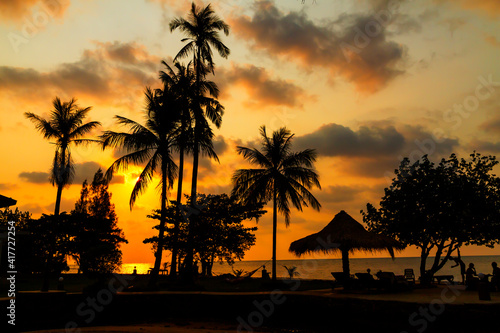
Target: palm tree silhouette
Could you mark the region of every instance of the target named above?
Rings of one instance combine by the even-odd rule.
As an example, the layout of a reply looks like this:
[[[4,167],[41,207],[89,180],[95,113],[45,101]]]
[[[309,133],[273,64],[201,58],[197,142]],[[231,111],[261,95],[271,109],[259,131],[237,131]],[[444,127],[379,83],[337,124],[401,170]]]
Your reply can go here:
[[[180,122],[174,136],[174,148],[179,154],[179,170],[176,203],[181,214],[181,208],[184,161],[184,157],[185,153],[192,153],[195,145],[194,140],[194,124],[196,115],[193,111],[196,107],[194,104],[196,100],[195,85],[196,87],[195,75],[190,62],[185,66],[177,62],[174,65],[177,70],[176,72],[164,61],[162,61],[168,71],[160,71],[160,78],[163,82],[165,91],[170,91],[175,95],[177,107],[171,112],[175,112]],[[214,135],[205,119],[201,119],[198,123],[198,142],[197,146],[200,152],[218,162],[218,158],[213,148],[212,142]],[[179,219],[174,223],[173,238],[172,259],[170,275],[175,276],[177,263],[178,249]],[[202,79],[200,83],[202,91],[206,92],[210,95],[218,96],[218,89],[214,82]],[[202,96],[201,102],[208,110],[222,108],[216,99],[206,96]],[[179,214],[179,218],[183,215]]]
[[[232,192],[240,200],[245,203],[267,202],[273,200],[273,240],[272,263],[272,280],[276,281],[276,251],[277,217],[278,211],[285,216],[285,224],[288,228],[290,221],[290,203],[300,211],[302,211],[302,205],[306,206],[310,205],[319,212],[321,206],[317,199],[308,191],[314,186],[321,188],[318,175],[312,167],[316,159],[316,152],[312,149],[295,152],[291,152],[291,140],[293,136],[289,130],[284,127],[274,132],[271,137],[267,137],[266,127],[262,125],[260,129],[262,148],[261,152],[255,148],[237,147],[237,152],[252,164],[260,166],[262,168],[250,169],[239,169],[233,174],[232,181],[234,186]]]
[[[67,102],[63,102],[56,96],[52,103],[54,108],[51,112],[49,119],[45,119],[31,112],[25,112],[24,115],[35,124],[36,129],[48,140],[54,139],[56,147],[50,178],[51,184],[57,186],[57,193],[55,205],[54,215],[58,217],[60,210],[60,206],[63,187],[71,185],[74,175],[74,165],[71,156],[70,145],[73,144],[76,146],[93,142],[100,142],[97,140],[81,138],[101,124],[97,121],[93,121],[86,123],[82,123],[92,107],[79,108],[74,98]]]
[[[197,180],[200,148],[199,143],[202,135],[208,133],[206,126],[206,117],[215,124],[218,129],[220,127],[223,113],[223,107],[218,103],[202,101],[204,95],[208,88],[201,83],[209,71],[214,72],[214,65],[211,47],[215,48],[221,57],[227,58],[230,52],[229,48],[221,42],[218,31],[222,30],[226,36],[229,34],[229,26],[218,17],[212,9],[210,4],[203,8],[197,7],[193,1],[188,19],[180,18],[176,18],[170,22],[170,32],[176,30],[177,28],[187,35],[182,41],[189,41],[178,53],[174,58],[174,62],[181,58],[187,57],[191,52],[193,55],[193,65],[195,69],[195,99],[192,110],[194,114],[194,136],[193,159],[193,169],[191,189],[191,202],[196,205]],[[218,89],[208,89],[209,94],[217,99]],[[212,87],[216,88],[214,83]]]
[[[161,201],[161,210],[158,243],[155,255],[155,263],[149,281],[149,286],[155,286],[161,265],[166,219],[166,212],[168,189],[172,188],[177,172],[177,166],[172,158],[171,151],[174,140],[173,136],[178,126],[178,119],[175,112],[168,112],[169,108],[176,109],[174,96],[167,90],[161,94],[146,87],[146,121],[145,126],[122,116],[115,116],[118,124],[129,127],[129,132],[123,132],[105,131],[101,136],[103,149],[110,147],[123,149],[128,153],[117,159],[109,168],[106,173],[107,181],[111,180],[114,172],[126,170],[130,164],[141,165],[146,164],[134,186],[131,195],[129,204],[131,210],[138,196],[144,192],[153,179],[156,173],[160,173]]]
[[[208,72],[214,73],[214,65],[211,47],[215,48],[221,57],[227,58],[230,52],[229,48],[222,43],[218,31],[223,31],[225,35],[229,35],[229,26],[215,14],[210,4],[203,8],[198,7],[193,3],[187,20],[183,18],[176,18],[170,22],[170,32],[178,29],[188,36],[181,40],[187,43],[174,58],[174,62],[181,58],[187,57],[192,53],[195,72],[195,93],[192,108],[194,124],[193,139],[193,166],[190,202],[195,207],[197,203],[197,184],[199,157],[202,141],[212,141],[213,133],[208,123],[207,118],[218,128],[220,127],[224,108],[214,99],[205,97],[207,93],[215,99],[218,95],[218,90],[215,84],[208,87],[201,83]],[[189,237],[188,244],[190,248],[187,252],[186,263],[186,270],[189,276],[192,270],[193,255],[192,242],[192,235],[188,232]],[[194,216],[189,220],[189,229],[193,230]]]

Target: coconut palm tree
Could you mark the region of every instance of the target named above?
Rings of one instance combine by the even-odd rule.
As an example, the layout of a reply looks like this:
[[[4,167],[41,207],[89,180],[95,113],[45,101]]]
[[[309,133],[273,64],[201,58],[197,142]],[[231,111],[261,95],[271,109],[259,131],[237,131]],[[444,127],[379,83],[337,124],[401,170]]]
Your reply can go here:
[[[71,185],[74,175],[74,165],[71,157],[70,144],[77,146],[100,141],[96,140],[81,138],[100,125],[100,122],[94,121],[83,123],[91,107],[81,108],[76,104],[76,99],[72,99],[67,102],[63,102],[56,96],[52,103],[54,108],[51,112],[49,119],[45,119],[33,113],[29,112],[23,114],[34,123],[37,130],[43,135],[45,139],[53,140],[56,147],[50,178],[51,184],[57,186],[57,192],[54,215],[59,215],[63,187]]]
[[[177,172],[177,166],[172,158],[171,152],[174,140],[173,136],[178,126],[178,118],[175,112],[167,112],[171,108],[175,109],[175,99],[167,90],[160,94],[146,87],[146,123],[143,125],[122,116],[115,116],[118,124],[129,127],[129,132],[123,132],[105,131],[101,136],[103,149],[108,147],[125,149],[127,154],[117,159],[109,168],[106,173],[106,178],[110,181],[114,172],[126,170],[132,164],[145,166],[136,182],[131,195],[129,204],[131,210],[139,195],[145,191],[157,172],[160,176],[161,200],[161,212],[158,242],[155,255],[155,262],[148,285],[155,286],[161,265],[166,219],[166,210],[168,195],[168,189],[172,188]]]
[[[170,22],[170,32],[178,29],[188,36],[181,41],[188,42],[178,53],[173,61],[189,56],[191,53],[193,57],[193,65],[195,69],[195,98],[192,109],[194,122],[193,167],[191,187],[191,196],[190,200],[192,205],[196,206],[197,185],[200,145],[201,141],[211,140],[210,134],[213,134],[207,122],[207,118],[219,128],[220,127],[224,108],[215,100],[208,101],[205,96],[207,92],[206,88],[201,84],[208,71],[214,73],[214,64],[212,56],[212,47],[216,49],[219,55],[224,58],[227,58],[230,52],[229,48],[222,43],[219,35],[219,31],[223,31],[225,35],[229,35],[229,26],[215,14],[210,4],[203,8],[197,7],[193,2],[187,20],[183,18],[176,18]],[[193,248],[187,250],[187,255],[185,261],[188,275],[192,270]],[[218,93],[218,89],[208,90],[212,97],[217,98]],[[189,221],[190,229],[192,229],[193,218]],[[189,246],[193,245],[188,241]]]
[[[189,15],[187,20],[183,18],[176,18],[170,22],[170,31],[178,29],[188,36],[181,41],[189,41],[178,53],[173,61],[189,56],[192,52],[193,58],[193,65],[195,69],[195,90],[196,94],[193,108],[194,116],[194,136],[193,159],[193,169],[191,189],[191,203],[196,204],[197,181],[199,158],[199,144],[202,134],[207,132],[205,123],[207,118],[219,128],[221,123],[221,118],[223,114],[223,108],[220,104],[203,102],[202,99],[207,89],[202,84],[203,79],[209,71],[214,72],[214,65],[211,47],[215,48],[221,57],[227,58],[230,52],[229,48],[222,43],[218,31],[222,30],[226,36],[229,34],[229,26],[216,15],[210,4],[203,8],[197,7],[193,1]],[[212,90],[209,94],[217,99],[218,91]]]
[[[233,174],[232,181],[234,186],[232,192],[238,199],[245,203],[267,202],[273,200],[273,239],[272,262],[272,280],[276,281],[276,251],[277,213],[281,212],[285,217],[285,224],[288,228],[290,221],[290,203],[301,212],[303,204],[306,208],[310,204],[313,209],[320,210],[321,205],[309,190],[315,186],[320,188],[319,177],[313,168],[313,164],[316,159],[316,152],[312,149],[295,152],[291,152],[291,140],[293,136],[289,130],[284,127],[274,132],[272,137],[268,137],[265,126],[260,127],[262,150],[238,146],[236,151],[252,164],[260,166],[260,168],[238,170]]]
[[[163,82],[165,91],[170,91],[175,95],[177,108],[171,112],[175,112],[180,120],[179,126],[174,136],[174,148],[179,152],[179,170],[176,203],[181,210],[184,158],[185,153],[192,153],[194,149],[194,120],[196,115],[193,111],[196,107],[195,103],[196,99],[195,86],[196,84],[194,72],[190,61],[187,66],[185,66],[177,62],[174,65],[177,71],[174,71],[165,61],[161,61],[168,71],[160,71],[160,78]],[[198,151],[217,161],[218,158],[214,150],[212,141],[214,135],[205,119],[201,119],[198,123]],[[206,110],[218,109],[223,108],[216,99],[209,96],[218,96],[218,89],[214,82],[203,79],[200,83],[201,89],[209,95],[201,98],[202,105],[205,105]],[[177,257],[178,251],[177,242],[179,230],[179,220],[174,224],[173,237],[172,259],[170,275],[176,276]],[[161,90],[157,91],[161,94]]]

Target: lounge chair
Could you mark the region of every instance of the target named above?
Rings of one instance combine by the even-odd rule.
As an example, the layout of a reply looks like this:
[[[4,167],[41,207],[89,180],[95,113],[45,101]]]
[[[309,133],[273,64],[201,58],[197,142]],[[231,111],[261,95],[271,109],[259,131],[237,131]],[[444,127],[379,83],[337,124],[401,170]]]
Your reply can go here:
[[[340,286],[344,287],[344,289],[353,289],[358,286],[356,279],[354,279],[347,275],[343,272],[331,272],[331,273],[335,280],[335,285],[334,283],[333,288]]]
[[[453,284],[454,276],[452,275],[434,275],[433,277],[433,281],[437,281],[437,284],[442,284],[440,283],[444,280],[447,280],[449,284]]]
[[[409,268],[411,269],[405,269],[404,272],[404,277],[406,281],[410,283],[415,284],[415,275],[413,269]]]
[[[379,285],[378,284],[379,281],[374,279],[372,275],[369,273],[355,273],[355,275],[359,281],[359,285],[360,287],[366,289],[375,288]]]
[[[378,272],[376,275],[380,281],[380,287],[387,290],[406,290],[411,289],[411,288],[408,283],[404,277],[405,276],[397,276],[392,272]]]

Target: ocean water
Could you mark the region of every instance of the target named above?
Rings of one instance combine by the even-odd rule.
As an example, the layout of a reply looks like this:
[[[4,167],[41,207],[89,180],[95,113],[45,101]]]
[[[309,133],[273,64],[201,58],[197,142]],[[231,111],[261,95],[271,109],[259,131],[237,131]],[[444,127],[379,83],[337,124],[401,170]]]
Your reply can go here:
[[[341,259],[299,259],[295,260],[277,260],[277,277],[288,277],[287,271],[283,266],[291,267],[296,265],[298,274],[301,274],[296,277],[306,279],[332,279],[331,272],[342,271],[342,263]],[[373,275],[379,270],[393,272],[397,275],[402,275],[405,269],[409,268],[413,269],[417,278],[420,276],[420,257],[400,257],[393,260],[390,258],[356,258],[350,259],[350,268],[351,274],[359,272],[366,272],[367,267],[371,269]],[[462,256],[462,259],[467,266],[471,263],[474,263],[477,273],[492,274],[491,262],[495,261],[500,264],[500,256]],[[233,266],[235,270],[242,269],[246,272],[250,272],[264,265],[269,272],[272,264],[269,259],[268,261],[237,261]],[[139,274],[146,274],[149,268],[154,266],[152,263],[128,263],[122,265],[120,273],[127,274],[131,274],[135,266]],[[436,274],[441,275],[453,275],[456,281],[461,281],[460,270],[459,266],[451,268],[454,263],[453,261],[450,261]],[[214,263],[213,270],[214,275],[228,273],[232,273],[232,267],[224,263],[222,264]],[[427,261],[427,268],[430,268],[434,258],[430,257]],[[260,277],[261,273],[259,269],[253,276]],[[73,271],[76,267],[71,267]]]

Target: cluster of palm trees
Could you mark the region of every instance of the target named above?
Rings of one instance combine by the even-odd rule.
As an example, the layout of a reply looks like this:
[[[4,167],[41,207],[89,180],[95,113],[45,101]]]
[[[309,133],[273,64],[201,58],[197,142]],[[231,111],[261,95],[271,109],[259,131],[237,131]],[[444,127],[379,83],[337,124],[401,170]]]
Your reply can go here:
[[[186,153],[193,156],[190,202],[196,206],[198,167],[200,154],[219,161],[212,144],[214,136],[210,123],[220,128],[224,109],[217,99],[219,91],[215,83],[207,80],[206,75],[214,70],[212,47],[225,59],[231,51],[220,41],[219,30],[228,35],[230,27],[216,15],[210,5],[200,8],[193,3],[187,19],[177,18],[170,22],[170,31],[179,30],[187,36],[182,41],[188,43],[175,55],[173,68],[164,62],[165,70],[159,73],[163,85],[161,89],[146,88],[146,120],[145,125],[118,115],[114,117],[118,124],[127,127],[127,132],[105,131],[97,140],[81,138],[101,124],[94,121],[82,124],[90,108],[80,109],[74,99],[64,104],[56,97],[50,119],[46,120],[32,113],[26,113],[46,139],[56,139],[56,149],[51,176],[52,182],[58,189],[54,215],[59,215],[62,188],[72,183],[73,167],[69,146],[72,142],[76,145],[97,142],[104,148],[122,148],[126,153],[112,164],[106,172],[108,182],[116,171],[125,171],[131,164],[145,166],[132,191],[129,204],[131,209],[139,195],[144,192],[157,173],[160,177],[161,199],[161,213],[158,242],[155,255],[155,262],[149,284],[154,287],[160,270],[166,226],[166,209],[168,202],[168,191],[178,179],[176,206],[181,207],[184,160]],[[300,210],[309,204],[319,210],[320,204],[309,191],[313,186],[320,187],[317,174],[312,167],[317,154],[310,149],[295,153],[291,151],[291,140],[293,136],[285,127],[275,132],[271,138],[267,136],[265,126],[261,130],[263,152],[253,148],[238,147],[238,153],[253,164],[257,164],[261,168],[238,170],[233,177],[234,188],[232,194],[243,202],[264,202],[273,201],[273,279],[276,279],[276,246],[277,212],[284,213],[287,226],[290,220],[290,203]],[[172,253],[171,275],[176,275],[178,249],[174,246]],[[189,274],[194,254],[192,247],[187,252],[184,264]],[[189,56],[193,58],[186,64],[181,64],[178,60]],[[179,223],[175,223],[173,232],[174,240],[179,230]],[[179,152],[178,165],[174,161],[173,152]]]

